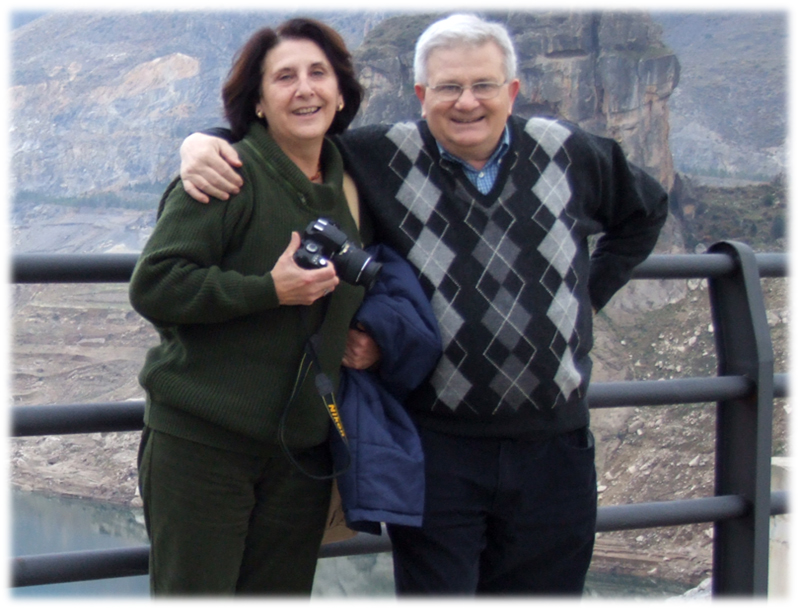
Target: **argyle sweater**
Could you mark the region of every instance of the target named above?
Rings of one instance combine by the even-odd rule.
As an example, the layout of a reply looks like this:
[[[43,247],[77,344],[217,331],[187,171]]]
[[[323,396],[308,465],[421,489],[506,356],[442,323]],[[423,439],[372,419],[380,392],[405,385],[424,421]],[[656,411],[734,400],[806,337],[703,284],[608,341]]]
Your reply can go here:
[[[498,179],[488,195],[477,191],[457,164],[442,159],[425,122],[366,127],[346,132],[337,141],[347,168],[357,182],[362,200],[371,213],[377,239],[393,247],[414,265],[441,327],[444,352],[434,374],[411,395],[406,404],[420,426],[457,435],[508,438],[539,438],[576,429],[589,423],[586,393],[591,373],[592,309],[599,310],[630,277],[632,269],[651,253],[667,214],[667,195],[657,182],[627,161],[617,142],[586,133],[573,124],[545,118],[510,119],[512,145],[501,163]],[[590,255],[587,236],[603,233]]]

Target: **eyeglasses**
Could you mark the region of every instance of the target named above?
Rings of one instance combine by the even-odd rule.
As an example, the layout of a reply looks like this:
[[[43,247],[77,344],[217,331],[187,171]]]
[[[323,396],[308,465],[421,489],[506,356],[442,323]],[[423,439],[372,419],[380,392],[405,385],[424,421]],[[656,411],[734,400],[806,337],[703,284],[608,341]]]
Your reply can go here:
[[[442,84],[426,87],[433,91],[439,101],[446,102],[455,101],[459,99],[465,89],[470,89],[474,97],[478,100],[486,100],[493,99],[499,92],[506,82],[500,84],[492,82],[479,82],[468,86],[464,86],[457,84]]]

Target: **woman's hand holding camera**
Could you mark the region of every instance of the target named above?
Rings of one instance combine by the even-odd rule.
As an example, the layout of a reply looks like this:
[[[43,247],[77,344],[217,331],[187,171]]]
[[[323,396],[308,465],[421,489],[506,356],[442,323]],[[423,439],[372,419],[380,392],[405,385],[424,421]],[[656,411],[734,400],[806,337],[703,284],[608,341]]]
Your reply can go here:
[[[310,305],[335,289],[340,282],[334,267],[330,261],[326,267],[316,269],[302,269],[293,259],[293,254],[300,247],[301,239],[299,233],[293,231],[290,243],[271,271],[280,305]]]

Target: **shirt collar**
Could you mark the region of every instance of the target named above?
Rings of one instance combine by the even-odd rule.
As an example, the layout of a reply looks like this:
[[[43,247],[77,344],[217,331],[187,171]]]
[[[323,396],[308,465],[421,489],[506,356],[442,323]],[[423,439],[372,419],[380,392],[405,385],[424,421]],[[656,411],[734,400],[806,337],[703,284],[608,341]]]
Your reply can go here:
[[[486,162],[483,169],[487,168],[498,162],[507,152],[511,143],[511,138],[508,124],[507,124],[502,135],[500,142],[493,153]],[[437,147],[442,158],[458,163],[469,170],[475,172],[480,171],[476,169],[466,161],[450,153],[436,140]]]

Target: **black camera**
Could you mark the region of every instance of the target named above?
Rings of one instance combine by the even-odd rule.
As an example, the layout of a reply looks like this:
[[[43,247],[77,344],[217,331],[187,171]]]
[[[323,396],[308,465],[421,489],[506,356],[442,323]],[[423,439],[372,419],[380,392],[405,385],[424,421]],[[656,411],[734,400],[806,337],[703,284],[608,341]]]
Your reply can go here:
[[[363,250],[353,244],[334,222],[325,218],[319,218],[308,225],[302,236],[302,244],[293,256],[293,260],[302,268],[315,269],[326,266],[330,259],[333,263],[339,278],[353,285],[361,285],[369,291],[376,280],[381,264],[374,261],[372,257]]]

